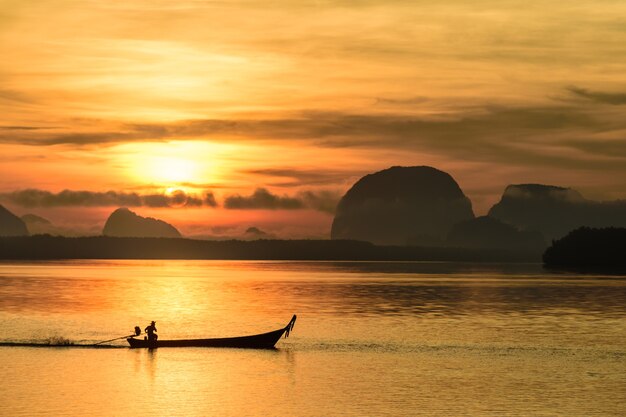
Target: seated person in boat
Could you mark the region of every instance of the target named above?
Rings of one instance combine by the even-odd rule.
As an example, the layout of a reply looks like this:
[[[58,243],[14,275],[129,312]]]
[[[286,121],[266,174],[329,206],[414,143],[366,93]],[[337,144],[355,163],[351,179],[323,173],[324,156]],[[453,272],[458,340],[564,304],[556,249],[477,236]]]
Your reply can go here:
[[[157,330],[155,325],[155,321],[152,321],[150,325],[146,327],[144,331],[148,334],[147,339],[150,341],[155,341],[158,339],[158,335],[156,334]]]

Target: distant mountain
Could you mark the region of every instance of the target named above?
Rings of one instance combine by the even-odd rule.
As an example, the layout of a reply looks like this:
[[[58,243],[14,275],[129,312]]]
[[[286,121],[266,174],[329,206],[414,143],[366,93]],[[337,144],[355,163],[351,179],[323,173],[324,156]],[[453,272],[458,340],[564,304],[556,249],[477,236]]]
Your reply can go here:
[[[626,226],[626,201],[599,202],[585,199],[578,191],[572,189],[547,185],[533,184],[508,185],[499,203],[491,208],[488,215],[523,230],[539,231],[548,239],[552,239],[562,237],[570,231],[582,226],[598,227],[621,226]]]
[[[40,216],[33,214],[26,214],[20,217],[25,223],[30,234],[31,235],[46,234],[54,236],[64,236],[69,237],[89,235],[98,234],[99,232],[95,230],[83,230],[61,226],[58,226],[49,220]]]
[[[44,218],[34,214],[26,214],[21,216],[21,220],[25,223],[29,233],[32,235],[39,234],[50,234],[54,235],[57,234],[54,226],[50,221]]]
[[[471,248],[531,251],[541,253],[546,247],[546,243],[541,233],[529,231],[520,231],[515,227],[488,216],[483,216],[461,222],[455,225],[448,235],[447,242],[449,246],[464,248]]]
[[[119,208],[110,215],[105,224],[103,231],[103,235],[117,237],[154,237],[177,238],[182,236],[175,227],[161,220],[148,217],[144,217],[140,216],[126,208]]]
[[[40,216],[33,214],[26,214],[20,217],[26,223],[47,225],[51,225],[52,223],[48,220]]]
[[[266,232],[258,228],[253,226],[254,227],[249,227],[245,232],[243,236],[244,241],[245,240],[268,239],[274,239],[277,237],[272,234]]]
[[[331,232],[331,239],[355,239],[383,245],[443,245],[449,231],[455,223],[474,218],[470,200],[464,194],[456,182],[448,173],[427,166],[401,167],[397,166],[376,173],[367,175],[356,182],[342,198],[338,205]]]
[[[0,236],[29,236],[28,230],[25,223],[20,218],[9,211],[4,206],[0,205]]]

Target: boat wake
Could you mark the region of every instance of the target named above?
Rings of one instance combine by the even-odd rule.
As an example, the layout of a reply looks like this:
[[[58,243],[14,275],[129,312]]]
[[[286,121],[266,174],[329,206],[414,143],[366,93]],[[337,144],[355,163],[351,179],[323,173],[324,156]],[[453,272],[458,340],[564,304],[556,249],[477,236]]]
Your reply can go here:
[[[106,349],[114,349],[127,348],[126,346],[120,345],[98,345],[91,343],[77,343],[67,340],[59,341],[43,340],[41,341],[30,341],[26,342],[20,341],[0,341],[0,347],[24,347],[47,348],[83,348]]]

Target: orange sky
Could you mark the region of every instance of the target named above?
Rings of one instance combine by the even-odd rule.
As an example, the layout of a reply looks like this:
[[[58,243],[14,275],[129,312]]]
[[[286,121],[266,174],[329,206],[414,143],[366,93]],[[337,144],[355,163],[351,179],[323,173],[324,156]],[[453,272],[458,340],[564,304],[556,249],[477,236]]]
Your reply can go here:
[[[572,2],[491,0],[463,1],[278,1],[128,0],[121,3],[101,0],[0,0],[0,202],[17,214],[36,213],[70,229],[97,234],[109,213],[120,204],[134,200],[134,211],[168,220],[189,236],[237,236],[253,225],[280,237],[328,237],[333,204],[363,174],[396,165],[431,165],[451,173],[472,201],[476,214],[485,214],[507,184],[533,182],[574,187],[591,199],[626,198],[626,2],[606,0]],[[186,193],[187,206],[175,195],[175,189]]]

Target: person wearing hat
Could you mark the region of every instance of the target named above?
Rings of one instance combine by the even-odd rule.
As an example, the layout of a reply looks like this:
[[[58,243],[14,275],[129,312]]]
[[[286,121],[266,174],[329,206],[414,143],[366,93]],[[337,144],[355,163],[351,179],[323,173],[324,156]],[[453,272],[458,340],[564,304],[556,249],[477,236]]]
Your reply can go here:
[[[148,334],[148,340],[151,341],[155,341],[158,339],[158,335],[156,334],[157,330],[155,325],[156,325],[155,321],[152,321],[150,325],[146,327],[144,331]]]

